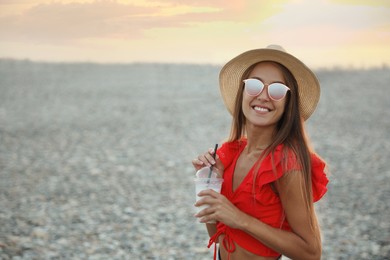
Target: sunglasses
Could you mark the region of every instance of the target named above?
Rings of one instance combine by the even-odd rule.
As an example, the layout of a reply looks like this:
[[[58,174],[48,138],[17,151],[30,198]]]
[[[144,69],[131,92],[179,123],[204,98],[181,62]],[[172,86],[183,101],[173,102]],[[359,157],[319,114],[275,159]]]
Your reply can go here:
[[[271,99],[275,101],[279,101],[283,99],[285,96],[288,90],[290,90],[287,86],[281,83],[272,83],[268,85],[268,95]],[[250,96],[256,96],[260,94],[266,86],[261,80],[257,79],[245,79],[247,80],[243,80],[245,88],[246,93]]]

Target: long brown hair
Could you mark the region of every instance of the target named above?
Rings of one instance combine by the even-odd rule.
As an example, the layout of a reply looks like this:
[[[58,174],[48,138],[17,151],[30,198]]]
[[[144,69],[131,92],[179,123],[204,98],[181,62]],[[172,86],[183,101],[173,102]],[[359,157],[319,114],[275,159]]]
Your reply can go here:
[[[309,142],[304,129],[304,121],[300,114],[299,105],[299,96],[297,82],[295,78],[286,67],[279,63],[270,61],[274,64],[282,71],[286,84],[290,89],[286,97],[287,98],[283,115],[277,124],[271,145],[264,151],[254,166],[255,171],[254,178],[256,178],[263,158],[270,154],[274,163],[273,153],[278,145],[283,144],[283,151],[282,170],[288,175],[287,162],[287,154],[292,152],[297,157],[298,168],[303,173],[302,194],[307,207],[311,213],[311,226],[314,230],[318,227],[316,221],[313,203],[311,173],[311,158],[310,153],[313,152],[309,146]],[[239,141],[246,136],[246,119],[243,113],[242,108],[243,93],[244,85],[243,80],[248,78],[253,69],[258,63],[249,67],[243,75],[241,81],[241,85],[238,91],[236,98],[229,141]]]

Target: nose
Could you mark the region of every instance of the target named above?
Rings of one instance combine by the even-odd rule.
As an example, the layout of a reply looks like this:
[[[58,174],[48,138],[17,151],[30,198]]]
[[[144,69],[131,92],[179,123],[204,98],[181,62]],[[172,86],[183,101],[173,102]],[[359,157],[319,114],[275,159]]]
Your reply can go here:
[[[264,100],[269,101],[270,99],[268,93],[268,85],[264,85],[264,87],[262,91],[257,95],[256,99],[260,100]]]

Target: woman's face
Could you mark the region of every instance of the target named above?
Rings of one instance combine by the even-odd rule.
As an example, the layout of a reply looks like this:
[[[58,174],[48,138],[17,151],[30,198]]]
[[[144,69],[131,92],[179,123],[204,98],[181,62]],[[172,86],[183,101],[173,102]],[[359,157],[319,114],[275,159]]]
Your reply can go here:
[[[262,92],[256,96],[249,96],[244,89],[242,107],[243,113],[246,118],[246,122],[254,125],[255,126],[270,127],[275,127],[277,123],[280,119],[284,112],[286,100],[286,96],[282,99],[278,101],[275,101],[270,98],[268,94],[268,85],[276,82],[286,84],[284,77],[281,70],[274,63],[270,62],[261,62],[254,67],[248,78],[252,78],[261,80],[265,86]]]

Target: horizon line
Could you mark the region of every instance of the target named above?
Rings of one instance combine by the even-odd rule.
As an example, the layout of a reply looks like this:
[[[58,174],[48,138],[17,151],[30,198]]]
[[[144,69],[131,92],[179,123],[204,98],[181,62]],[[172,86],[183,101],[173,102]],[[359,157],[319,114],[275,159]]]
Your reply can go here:
[[[104,65],[112,66],[121,65],[172,65],[195,66],[204,66],[223,67],[225,63],[217,63],[195,62],[180,62],[158,61],[111,61],[77,60],[43,60],[27,58],[20,58],[0,57],[0,61],[19,62],[31,63],[40,64],[58,64],[79,65],[77,64]],[[311,66],[310,69],[317,71],[326,70],[363,70],[390,69],[390,64],[384,63],[383,64],[371,65],[338,65],[338,64],[327,66],[323,66],[315,67]]]

